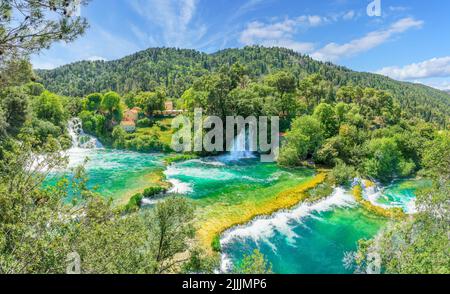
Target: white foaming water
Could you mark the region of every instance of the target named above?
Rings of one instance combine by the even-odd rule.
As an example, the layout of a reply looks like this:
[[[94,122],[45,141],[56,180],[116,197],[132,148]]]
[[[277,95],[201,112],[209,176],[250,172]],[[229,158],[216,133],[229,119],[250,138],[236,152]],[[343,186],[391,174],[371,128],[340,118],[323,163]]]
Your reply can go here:
[[[68,124],[68,131],[70,136],[72,140],[72,148],[95,149],[99,148],[103,148],[103,146],[98,140],[98,139],[92,136],[85,133],[84,132],[82,127],[82,123],[81,119],[77,118],[72,118]]]
[[[69,160],[68,167],[71,168],[82,165],[86,159],[92,155],[93,151],[92,149],[85,149],[77,147],[72,147],[63,154],[67,156]]]
[[[69,157],[69,162],[68,167],[74,167],[83,164],[85,160],[93,154],[93,150],[103,148],[103,145],[94,137],[90,135],[85,134],[82,127],[82,121],[78,118],[72,118],[68,124],[68,132],[71,138],[72,142],[72,147],[63,154]]]
[[[385,197],[383,188],[380,189],[377,185],[370,187],[363,187],[363,196],[366,200],[370,201],[372,205],[380,207],[385,209],[396,208],[402,208],[406,214],[413,214],[417,212],[415,199],[411,199],[411,200],[405,203],[398,201],[392,201],[388,204],[380,203],[380,198]]]
[[[227,161],[236,161],[242,159],[250,158],[254,158],[255,156],[253,152],[251,151],[251,147],[254,142],[253,141],[253,136],[249,135],[249,131],[248,133],[244,128],[243,130],[241,130],[239,134],[234,138],[232,147],[230,153],[222,157],[223,160]]]
[[[336,188],[330,197],[315,203],[303,203],[291,210],[278,212],[269,217],[258,218],[247,225],[233,228],[223,234],[221,238],[221,246],[225,247],[234,240],[248,238],[252,239],[255,243],[264,242],[270,246],[276,252],[275,246],[269,242],[270,237],[277,231],[283,234],[289,242],[293,244],[298,236],[293,229],[300,224],[303,218],[310,216],[315,212],[329,211],[336,207],[353,207],[356,203],[354,198],[342,188]],[[229,257],[224,252],[222,255],[221,271],[226,272],[230,270],[232,263]]]
[[[184,194],[188,194],[192,192],[193,191],[192,186],[188,183],[183,182],[177,179],[175,179],[171,178],[173,179],[168,179],[168,182],[170,182],[172,186],[171,189],[170,188],[168,192],[171,193]]]
[[[406,206],[406,213],[409,214],[416,214],[418,211],[416,204],[416,199],[413,199],[407,203]]]
[[[200,167],[196,167],[180,166],[172,165],[167,168],[165,172],[164,172],[167,177],[171,177],[179,175],[184,175],[196,178],[227,181],[237,177],[237,176],[230,172],[223,169],[205,169]]]
[[[218,161],[203,160],[199,159],[190,160],[190,162],[193,162],[198,163],[204,165],[215,166],[219,167],[221,166],[225,166],[225,163]]]

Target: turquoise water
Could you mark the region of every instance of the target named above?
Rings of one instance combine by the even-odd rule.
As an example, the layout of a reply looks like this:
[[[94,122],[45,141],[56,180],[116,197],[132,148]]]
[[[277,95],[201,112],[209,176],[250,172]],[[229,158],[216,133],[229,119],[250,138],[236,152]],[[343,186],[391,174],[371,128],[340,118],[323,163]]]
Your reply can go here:
[[[222,238],[223,257],[225,265],[223,270],[229,269],[231,264],[239,264],[245,255],[251,254],[255,249],[260,250],[272,265],[272,270],[276,273],[282,273],[286,274],[299,273],[311,274],[316,273],[341,274],[352,273],[354,269],[345,265],[344,257],[347,252],[354,252],[357,248],[358,240],[372,238],[386,224],[387,220],[368,213],[355,203],[348,191],[337,189],[332,196],[315,204],[303,204],[289,212],[276,214],[268,218],[255,221],[247,226],[229,231]],[[374,194],[375,203],[386,208],[395,207],[401,207],[408,213],[415,199],[415,192],[419,189],[429,185],[429,181],[404,180],[396,182]]]
[[[386,221],[368,214],[359,207],[347,192],[337,189],[331,197],[315,204],[302,204],[290,211],[278,213],[271,217],[257,220],[246,226],[232,229],[221,237],[224,254],[224,267],[233,263],[238,264],[245,254],[251,253],[255,249],[259,249],[269,260],[275,273],[351,273],[352,269],[346,268],[343,261],[345,253],[356,250],[358,240],[362,238],[371,238],[384,226]],[[276,184],[283,187],[291,185],[300,178],[311,177],[315,172],[306,169],[292,170],[281,169],[275,164],[260,163],[256,158],[236,160],[223,156],[177,163],[167,168],[164,173],[174,185],[173,192],[183,193],[203,205],[218,205],[225,206],[238,203],[247,197],[258,197],[259,191]],[[155,171],[165,169],[162,162],[163,154],[145,154],[105,149],[74,149],[69,152],[71,168],[82,163],[87,156],[90,160],[85,164],[89,179],[88,186],[105,196],[116,199],[131,191],[143,188],[148,180],[147,176]],[[381,196],[377,198],[381,205],[396,205],[400,203],[410,203],[418,186],[410,183],[399,182],[384,189]],[[47,183],[54,183],[55,178]]]
[[[167,168],[165,172],[166,178],[174,184],[173,192],[185,194],[189,197],[198,200],[203,199],[232,190],[236,191],[252,189],[256,189],[272,185],[277,182],[307,175],[312,175],[313,171],[304,169],[294,170],[289,170],[280,168],[274,163],[262,163],[256,158],[250,158],[239,160],[230,160],[225,156],[221,157],[215,157],[198,160],[193,160],[175,164]]]
[[[358,240],[365,238],[372,238],[385,223],[385,220],[369,215],[353,202],[350,195],[339,195],[307,208],[306,204],[302,205],[291,212],[275,216],[267,220],[260,220],[255,222],[248,227],[241,228],[230,232],[222,239],[222,246],[226,263],[239,264],[244,256],[250,254],[256,249],[260,250],[271,264],[273,272],[287,274],[313,274],[317,273],[336,274],[352,273],[354,269],[345,267],[344,260],[344,255],[357,249]]]
[[[146,177],[148,174],[164,167],[161,154],[148,154],[108,149],[85,149],[78,148],[67,151],[70,161],[68,169],[81,165],[88,159],[87,163],[84,165],[89,179],[88,183],[88,187],[95,190],[103,196],[115,199],[120,198],[131,190],[145,187]],[[61,171],[47,181],[47,184],[52,184],[61,177]],[[65,174],[70,174],[70,171],[66,171]]]
[[[271,263],[274,273],[352,273],[353,268],[346,268],[343,261],[345,253],[355,251],[359,240],[372,238],[385,225],[386,220],[369,214],[359,207],[348,192],[338,189],[333,196],[310,207],[302,205],[290,211],[277,214],[268,218],[255,221],[249,225],[232,230],[223,235],[221,240],[225,263],[223,270],[232,263],[237,265],[245,254],[249,254],[255,249],[259,249]],[[250,189],[258,196],[261,187],[272,185],[278,181],[287,181],[291,178],[305,176],[294,171],[281,169],[274,164],[260,164],[256,158],[230,162],[219,157],[179,163],[168,168],[166,174],[169,180],[174,181],[176,187],[194,199],[221,201],[216,205],[227,205],[241,200],[235,194],[246,196]],[[394,196],[406,203],[414,197],[414,190],[403,191],[400,182],[385,190],[388,196]],[[222,192],[226,194],[217,197]],[[386,200],[386,206],[391,203]]]
[[[386,207],[398,207],[402,208],[406,212],[411,213],[415,212],[415,205],[416,191],[421,188],[430,187],[432,181],[426,180],[399,180],[386,187],[381,189],[376,198],[374,203]]]

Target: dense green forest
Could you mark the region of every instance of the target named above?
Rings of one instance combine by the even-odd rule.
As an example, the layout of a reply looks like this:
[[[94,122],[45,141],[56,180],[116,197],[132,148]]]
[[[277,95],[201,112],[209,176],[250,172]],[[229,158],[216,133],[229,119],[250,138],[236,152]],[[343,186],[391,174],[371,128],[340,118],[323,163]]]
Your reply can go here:
[[[429,121],[437,122],[442,125],[448,123],[449,109],[449,95],[441,91],[422,85],[399,82],[383,76],[369,73],[355,72],[343,67],[317,61],[309,57],[284,48],[246,47],[242,49],[228,49],[212,54],[207,54],[192,50],[165,48],[153,48],[113,61],[83,61],[63,66],[53,70],[38,70],[39,81],[49,90],[64,95],[81,97],[91,93],[112,90],[122,94],[139,91],[154,91],[160,86],[166,87],[168,96],[178,98],[190,87],[196,78],[206,75],[211,72],[217,72],[221,67],[239,63],[245,66],[248,71],[248,75],[253,79],[281,70],[287,70],[295,76],[297,81],[316,73],[320,75],[334,86],[355,85],[390,91],[402,108]]]

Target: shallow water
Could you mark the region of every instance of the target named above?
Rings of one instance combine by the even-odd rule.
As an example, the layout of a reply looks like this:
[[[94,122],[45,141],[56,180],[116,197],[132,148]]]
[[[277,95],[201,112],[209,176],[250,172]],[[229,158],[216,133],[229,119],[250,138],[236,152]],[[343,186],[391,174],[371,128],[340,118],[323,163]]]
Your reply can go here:
[[[269,186],[280,181],[301,176],[307,174],[312,176],[313,171],[304,169],[294,170],[281,169],[275,163],[260,163],[257,158],[250,158],[238,160],[230,160],[227,156],[215,157],[198,160],[192,160],[172,165],[168,167],[164,173],[169,181],[174,185],[173,191],[186,194],[188,197],[199,200],[225,193],[229,194],[233,191],[238,192],[243,190],[254,189]]]
[[[428,180],[399,180],[384,188],[382,188],[379,194],[374,203],[380,205],[384,207],[398,207],[402,208],[405,212],[410,213],[415,213],[416,211],[415,202],[416,196],[415,194],[417,190],[422,188],[429,187],[432,183]]]
[[[384,225],[386,220],[371,215],[361,209],[354,201],[350,194],[341,189],[336,189],[332,196],[315,204],[301,204],[292,210],[277,213],[272,216],[258,219],[242,227],[234,228],[225,233],[221,240],[224,254],[223,268],[229,266],[231,262],[237,264],[241,261],[244,255],[258,249],[267,257],[275,273],[349,273],[353,271],[344,266],[343,259],[346,252],[356,250],[358,240],[362,238],[372,238]],[[181,193],[194,200],[199,208],[198,213],[200,221],[206,221],[217,215],[228,215],[231,209],[239,208],[242,203],[258,205],[261,201],[311,178],[315,172],[308,169],[283,169],[272,163],[260,163],[257,158],[236,159],[229,156],[222,156],[176,163],[166,168],[165,173],[168,179],[173,185],[173,192]],[[88,186],[105,196],[117,199],[131,191],[144,188],[148,182],[148,175],[155,171],[164,169],[163,154],[145,154],[107,149],[88,149],[74,148],[69,151],[70,167],[78,166],[88,157],[86,168],[89,179]],[[414,191],[423,184],[412,181],[401,181],[382,189],[376,200],[381,205],[390,206],[400,206],[407,210],[408,204],[415,199]],[[48,180],[48,184],[55,183],[56,179]]]
[[[88,187],[103,195],[101,196],[117,199],[132,190],[145,187],[147,180],[146,176],[155,171],[163,168],[163,164],[161,160],[163,156],[160,154],[147,154],[107,149],[88,149],[76,148],[68,151],[67,156],[69,156],[69,169],[81,165],[88,159],[85,165],[84,164],[89,179],[88,183]],[[61,172],[58,172],[46,182],[51,185],[61,177]],[[63,173],[70,174],[69,170]]]
[[[352,272],[352,268],[346,268],[343,261],[345,252],[356,251],[358,239],[373,237],[384,224],[385,220],[369,215],[356,204],[350,195],[345,193],[341,190],[337,190],[331,197],[314,204],[301,204],[291,211],[279,213],[265,219],[256,220],[248,226],[234,229],[226,233],[222,239],[222,248],[224,253],[222,270],[228,270],[231,263],[238,264],[246,254],[251,254],[254,249],[260,250],[272,265],[272,270],[276,273],[283,273],[287,274],[296,273],[327,273],[331,274]]]

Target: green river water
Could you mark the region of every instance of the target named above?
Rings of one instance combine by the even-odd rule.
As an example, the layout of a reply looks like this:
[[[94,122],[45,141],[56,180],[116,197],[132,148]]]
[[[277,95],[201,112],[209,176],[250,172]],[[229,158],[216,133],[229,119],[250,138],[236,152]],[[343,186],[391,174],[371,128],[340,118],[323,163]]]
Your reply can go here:
[[[258,248],[272,264],[274,273],[350,273],[351,269],[345,268],[343,260],[345,253],[356,250],[358,239],[372,237],[385,225],[386,220],[374,216],[362,210],[346,190],[337,188],[330,197],[313,204],[300,204],[291,210],[280,212],[268,217],[259,218],[244,226],[233,228],[223,234],[221,241],[223,250],[222,267],[224,271],[234,263],[239,263],[245,255]],[[250,198],[257,199],[271,193],[276,193],[302,180],[306,180],[314,175],[314,171],[305,169],[295,170],[282,169],[273,164],[264,164],[253,158],[235,160],[226,156],[184,162],[175,164],[166,168],[162,162],[163,154],[145,154],[105,149],[88,149],[76,148],[67,152],[72,166],[82,163],[85,157],[91,158],[85,167],[89,177],[89,186],[106,197],[117,199],[132,189],[145,188],[147,175],[157,170],[165,169],[166,176],[173,185],[173,192],[181,193],[190,198],[203,209],[218,208],[226,210],[228,205],[235,204]],[[406,184],[402,182],[395,183],[379,193],[379,197],[372,201],[379,201],[381,205],[393,205],[407,208],[414,196],[416,185],[411,181]]]

